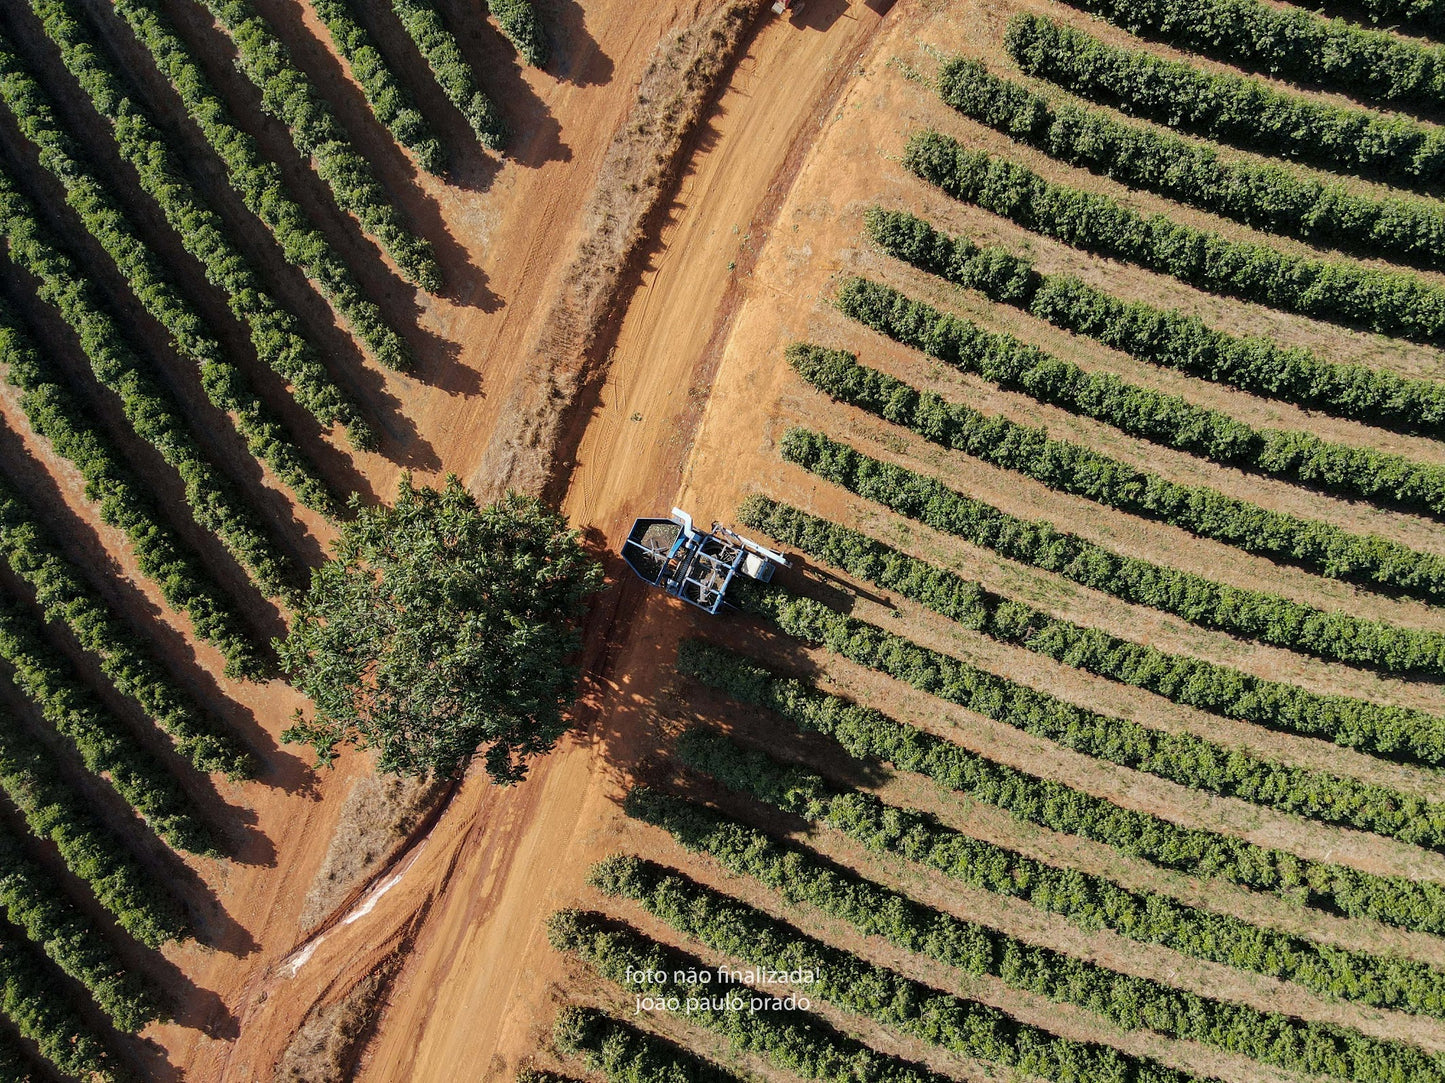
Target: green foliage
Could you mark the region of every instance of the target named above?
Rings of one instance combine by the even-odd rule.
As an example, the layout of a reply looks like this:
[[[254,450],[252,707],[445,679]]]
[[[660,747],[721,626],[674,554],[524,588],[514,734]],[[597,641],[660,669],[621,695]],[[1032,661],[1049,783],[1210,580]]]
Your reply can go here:
[[[1097,1043],[1063,1038],[978,1001],[943,992],[809,936],[796,927],[654,863],[634,857],[612,857],[596,866],[589,881],[605,893],[631,900],[676,931],[699,940],[713,950],[760,967],[790,972],[811,970],[815,980],[789,987],[957,1055],[994,1063],[1050,1080],[1128,1081],[1132,1083],[1183,1083],[1203,1077]]]
[[[22,135],[37,147],[40,164],[64,186],[67,201],[85,229],[109,256],[134,297],[171,336],[171,344],[181,356],[195,362],[210,402],[223,412],[239,414],[237,429],[256,456],[276,460],[288,479],[298,480],[298,496],[316,502],[319,510],[330,511],[335,503],[322,481],[272,413],[252,391],[241,368],[231,363],[197,311],[182,295],[105,186],[76,156],[78,150],[70,136],[59,128],[50,105],[33,77],[23,69],[0,35],[0,98],[11,112]],[[317,363],[312,374],[327,401],[342,402],[340,394]],[[339,416],[328,406],[332,421]],[[342,412],[351,417],[349,405]]]
[[[83,1019],[57,985],[49,969],[13,926],[0,920],[0,1013],[12,1023],[22,1036],[35,1042],[44,1058],[63,1076],[98,1083],[119,1083],[134,1077],[118,1064],[106,1047],[102,1036]]]
[[[412,150],[420,166],[429,173],[440,174],[446,167],[446,155],[444,149],[373,41],[369,32],[357,18],[352,0],[309,0],[311,7],[325,24],[338,51],[347,61],[377,119],[393,136],[399,144]]]
[[[679,669],[723,688],[736,698],[757,700],[791,717],[795,698],[807,727],[832,734],[853,756],[879,758],[1051,829],[1099,841],[1163,867],[1225,879],[1256,890],[1272,892],[1323,909],[1431,932],[1445,927],[1445,886],[1367,873],[1343,865],[1312,861],[1217,832],[1180,825],[1005,766],[877,713],[861,712],[845,701],[835,703],[800,682],[779,682],[774,674],[739,659],[695,648],[679,660]],[[1156,731],[1146,731],[1141,747],[1136,724],[1119,721],[1121,751],[1109,746],[1104,718],[975,668],[806,599],[764,593],[755,604],[787,634],[821,645],[860,665],[887,674],[932,695],[1084,753],[1127,766],[1156,752],[1146,763],[1168,767],[1166,756],[1184,749]],[[1228,778],[1232,769],[1203,747],[1200,772]],[[739,668],[736,677],[718,677],[712,669],[724,658]],[[1283,805],[1308,795],[1297,790],[1279,797]],[[1281,787],[1291,784],[1286,772],[1274,779]]]
[[[194,551],[163,518],[151,491],[126,465],[120,452],[90,420],[85,409],[56,378],[61,375],[16,324],[12,312],[0,301],[0,360],[8,383],[20,390],[19,403],[33,430],[49,442],[54,451],[72,464],[84,478],[86,497],[97,504],[102,521],[126,533],[141,571],[158,586],[168,605],[189,615],[197,635],[216,646],[226,658],[226,672],[233,676],[259,677],[268,674],[269,663],[250,635],[234,602],[223,594]]]
[[[333,382],[312,345],[302,335],[295,317],[281,307],[265,287],[261,277],[232,241],[228,227],[184,178],[182,166],[145,110],[131,99],[105,64],[86,30],[72,17],[69,0],[31,0],[31,4],[65,65],[107,124],[122,158],[132,166],[141,189],[151,196],[187,251],[198,261],[207,280],[223,294],[231,312],[246,328],[257,357],[290,385],[293,399],[325,428],[337,422],[345,426],[351,443],[358,448],[374,448],[377,437],[361,415],[358,406]],[[334,509],[334,498],[305,463],[279,475],[304,502],[322,512]],[[253,409],[248,425],[260,425],[262,415]],[[289,455],[300,462],[299,450]]]
[[[1445,764],[1445,718],[1425,711],[1320,692],[1267,679],[1187,655],[1170,653],[1067,621],[989,591],[980,584],[906,554],[862,534],[757,495],[744,504],[737,515],[742,523],[851,575],[900,594],[989,637],[1042,654],[1061,663],[1145,689],[1187,706],[1286,732],[1327,739],[1367,753],[1435,765]]]
[[[1445,601],[1445,559],[1375,535],[1353,534],[1327,522],[1272,511],[1205,486],[1176,483],[1076,443],[1052,438],[1044,428],[1027,426],[922,392],[884,373],[858,364],[855,354],[795,342],[786,352],[790,366],[822,392],[907,428],[937,444],[975,456],[995,466],[1020,473],[1054,489],[1152,519],[1328,577],[1433,602]]]
[[[1321,17],[1294,7],[1277,7],[1255,0],[1073,0],[1076,6],[1099,15],[1136,34],[1143,34],[1218,58],[1226,63],[1253,69],[1298,82],[1322,84],[1329,88],[1394,103],[1445,104],[1445,47],[1403,39],[1395,35]]]
[[[796,428],[785,435],[781,448],[784,458],[860,496],[1018,562],[1038,568],[1130,602],[1169,612],[1198,625],[1328,659],[1399,674],[1445,674],[1445,634],[1363,619],[1346,612],[1326,611],[1266,592],[1231,586],[1193,573],[1125,556],[1040,520],[1024,520],[947,488],[940,481],[872,458],[819,433]]]
[[[488,0],[488,6],[503,31],[527,64],[541,68],[548,60],[548,46],[541,24],[531,0]]]
[[[412,775],[448,775],[463,767],[483,745],[488,775],[503,784],[524,778],[529,758],[549,751],[568,726],[562,713],[575,691],[578,670],[568,660],[581,643],[576,627],[588,596],[601,587],[601,568],[581,550],[576,532],[534,498],[513,492],[483,509],[453,475],[442,490],[416,489],[403,477],[395,507],[360,508],[333,545],[333,558],[313,573],[311,588],[298,607],[288,638],[277,643],[283,666],[317,706],[312,721],[297,720],[284,739],[311,743],[325,762],[341,742],[379,751],[378,769]]]
[[[1445,289],[1413,274],[1375,268],[1361,263],[1288,254],[1266,245],[1232,239],[1174,221],[1165,214],[1142,215],[1109,196],[1050,182],[1022,165],[965,148],[960,142],[936,132],[922,131],[909,138],[904,155],[904,166],[951,196],[1000,215],[1024,227],[1096,255],[1120,259],[1175,278],[1197,288],[1328,321],[1426,343],[1445,343]]]
[[[0,715],[0,788],[19,809],[31,833],[54,844],[69,871],[89,885],[97,901],[115,917],[120,926],[141,942],[152,947],[190,935],[184,911],[167,886],[133,857],[124,840],[104,822],[90,800],[58,774],[47,750],[24,731],[15,715],[4,713]]]
[[[0,557],[13,573],[33,590],[46,620],[67,628],[117,690],[135,700],[151,720],[172,737],[178,752],[202,772],[219,771],[234,779],[251,776],[257,767],[253,758],[230,736],[213,727],[197,703],[170,675],[128,623],[122,620],[90,585],[79,569],[60,555],[42,520],[4,483],[0,481]],[[205,845],[192,828],[160,819],[156,827],[179,833],[176,845]]]
[[[327,185],[341,211],[354,215],[364,229],[394,261],[405,279],[429,292],[436,292],[442,285],[441,272],[429,243],[409,231],[367,161],[355,150],[323,97],[315,90],[307,76],[292,63],[285,44],[246,0],[201,0],[229,35],[237,50],[237,68],[260,90],[262,109],[287,128],[299,153],[310,159],[317,175]]]
[[[1415,1046],[1372,1038],[1350,1028],[1301,1019],[1179,989],[1042,947],[918,902],[800,847],[782,842],[692,802],[639,787],[628,794],[625,807],[630,815],[668,830],[688,851],[708,853],[731,873],[751,877],[776,892],[792,907],[807,906],[852,926],[861,936],[879,936],[900,948],[977,977],[995,977],[1010,986],[1094,1012],[1125,1030],[1147,1029],[1177,1039],[1199,1042],[1291,1071],[1322,1074],[1369,1083],[1384,1079],[1437,1080],[1445,1077],[1438,1059]]]
[[[891,255],[1075,333],[1085,335],[1144,360],[1246,390],[1403,432],[1445,433],[1445,383],[1408,377],[1362,364],[1331,362],[1301,347],[1283,347],[1261,336],[1235,336],[1207,326],[1198,318],[1144,303],[1124,301],[1069,275],[1040,274],[1027,261],[997,247],[980,248],[962,235],[950,237],[915,215],[873,207],[864,215],[868,235]],[[853,279],[841,291],[859,301],[869,294],[890,299],[897,294],[881,286],[859,286],[868,280]],[[1294,443],[1309,434],[1290,434]]]
[[[802,766],[782,764],[763,753],[702,732],[688,735],[678,750],[687,764],[718,779],[724,786],[841,833],[877,853],[891,854],[938,871],[970,887],[1025,901],[1089,931],[1105,927],[1124,937],[1297,984],[1321,996],[1437,1017],[1445,1016],[1445,973],[1413,959],[1348,949],[1269,928],[1155,892],[1131,890],[1107,878],[1073,868],[1059,868],[1002,845],[984,841],[948,827],[925,814],[885,804],[865,791],[835,787]],[[745,659],[713,647],[689,646],[680,667],[746,703],[768,708],[801,729],[829,734],[863,755],[870,755],[871,720],[885,716],[800,683],[782,680]],[[1025,788],[994,786],[969,791],[976,800],[1006,808],[1023,800],[1036,802],[1038,823],[1069,834],[1074,797],[1055,807],[1036,799]],[[906,757],[917,737],[904,732],[894,754]]]
[[[666,1039],[596,1009],[579,1007],[568,1007],[559,1012],[554,1028],[554,1039],[558,1048],[565,1053],[581,1055],[589,1070],[600,1073],[610,1083],[741,1083],[741,1078]],[[560,1077],[548,1072],[546,1076],[561,1083]]]
[[[1025,73],[1055,82],[1084,97],[1218,141],[1250,148],[1265,154],[1290,156],[1326,169],[1377,174],[1401,185],[1432,188],[1445,179],[1445,131],[1410,120],[1333,104],[1278,90],[1265,82],[1228,73],[1209,72],[1146,51],[1108,44],[1085,32],[1041,16],[1022,13],[1010,20],[1005,37],[1006,48]]]
[[[945,102],[962,113],[1071,164],[1253,226],[1325,246],[1434,267],[1445,255],[1445,207],[1434,201],[1357,194],[1344,184],[1311,178],[1283,165],[1223,160],[1213,148],[1142,126],[1122,123],[1104,111],[1067,104],[1056,106],[1021,84],[994,76],[978,61],[954,57],[939,68],[938,89]]]
[[[1445,468],[1365,447],[1326,441],[1306,430],[1257,429],[1221,411],[1197,405],[1182,397],[1124,381],[1111,373],[1086,370],[1007,334],[990,332],[968,320],[917,301],[888,286],[864,278],[850,278],[839,289],[836,303],[843,313],[877,331],[952,366],[1063,409],[1113,426],[1128,434],[1225,465],[1314,487],[1341,497],[1366,499],[1378,505],[1445,516]],[[891,253],[930,270],[940,270],[945,249],[922,250],[912,242],[941,237],[921,220],[881,213],[870,217],[872,231]],[[947,269],[948,276],[974,283],[977,264]],[[1094,329],[1099,336],[1133,335],[1134,328]],[[1059,324],[1091,316],[1077,311],[1056,317]],[[1040,291],[1033,307],[1055,304]]]
[[[670,1013],[724,1037],[739,1052],[757,1054],[784,1071],[825,1083],[950,1083],[951,1079],[928,1068],[873,1049],[809,1013],[786,1008],[752,1010],[746,1003],[740,1011],[713,1007],[706,1002],[691,1011],[680,1010]],[[563,909],[550,915],[547,934],[553,947],[585,960],[607,979],[636,997],[677,998],[681,1006],[699,987],[671,980],[673,973],[709,969],[702,960],[663,945],[628,926],[616,923],[597,913]],[[750,987],[728,986],[745,998],[752,996]]]
[[[444,24],[440,15],[430,0],[390,0],[393,10],[429,66],[442,90],[467,121],[483,145],[494,150],[502,150],[508,135],[497,108],[478,87],[474,75],[463,57],[457,40]]]
[[[39,864],[24,854],[13,839],[0,836],[0,917],[16,926],[63,971],[86,988],[120,1031],[135,1033],[152,1021],[168,1017],[161,991],[138,972],[129,971],[97,925],[67,901],[60,882]]]
[[[124,723],[110,713],[59,652],[44,642],[41,622],[17,605],[0,601],[0,657],[10,667],[9,676],[56,732],[72,743],[88,770],[107,781],[159,836],[180,849],[213,856],[218,853],[211,831],[198,817],[193,804],[168,769],[129,733]]]
[[[306,275],[384,367],[400,371],[411,368],[413,358],[400,336],[387,324],[378,306],[364,295],[351,272],[288,191],[278,167],[263,156],[255,140],[232,122],[226,105],[215,92],[201,67],[162,12],[159,0],[112,0],[111,9],[128,24],[141,46],[146,49],[225,168],[226,180],[245,205],[271,232],[286,260]],[[120,79],[95,49],[76,60],[69,47],[62,47],[62,57],[100,112],[117,128],[124,128],[140,110],[121,108]],[[68,39],[77,25],[74,0],[43,0],[46,30],[58,43]]]
[[[143,370],[116,322],[100,303],[92,283],[71,258],[52,244],[28,201],[21,196],[7,173],[0,169],[0,236],[13,263],[35,277],[40,298],[53,306],[75,334],[98,382],[115,394],[136,435],[153,446],[184,483],[187,503],[196,522],[216,535],[265,594],[285,596],[299,570],[224,475],[205,456],[189,428],[182,406]],[[211,398],[224,400],[236,393],[237,369],[218,361],[203,363],[202,380]]]

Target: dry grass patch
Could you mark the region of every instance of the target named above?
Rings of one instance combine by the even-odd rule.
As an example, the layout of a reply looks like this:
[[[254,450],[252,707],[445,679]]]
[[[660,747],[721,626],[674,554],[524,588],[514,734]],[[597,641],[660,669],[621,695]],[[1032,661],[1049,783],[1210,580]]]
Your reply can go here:
[[[674,183],[686,158],[684,148],[761,6],[760,0],[730,0],[699,20],[662,38],[639,84],[637,98],[604,157],[594,191],[582,219],[582,238],[549,310],[525,377],[518,382],[478,474],[479,483],[500,492],[510,487],[537,493],[547,483],[567,409],[588,375],[589,361],[600,331],[617,308],[624,273],[637,252],[651,218]]]
[[[357,780],[349,794],[324,859],[306,895],[299,921],[302,929],[309,931],[321,923],[384,863],[441,798],[448,784],[434,779],[425,781],[393,775],[367,775]]]
[[[403,955],[398,951],[338,1000],[328,1005],[317,1005],[308,1015],[277,1062],[273,1078],[276,1083],[337,1083],[352,1078],[364,1041],[379,1017],[388,985],[400,966]]]

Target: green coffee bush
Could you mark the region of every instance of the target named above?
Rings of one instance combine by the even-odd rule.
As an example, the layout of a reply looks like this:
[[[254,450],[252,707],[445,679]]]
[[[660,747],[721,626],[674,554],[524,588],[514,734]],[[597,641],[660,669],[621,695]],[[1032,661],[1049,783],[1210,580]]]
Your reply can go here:
[[[678,751],[686,765],[712,776],[728,788],[845,835],[874,852],[894,855],[980,890],[1025,901],[1087,930],[1107,928],[1126,938],[1158,944],[1185,955],[1296,983],[1323,997],[1445,1018],[1445,972],[1405,957],[1344,948],[1281,931],[1156,892],[1132,890],[1102,876],[1041,861],[1009,847],[974,838],[917,811],[883,803],[871,793],[833,785],[803,766],[788,765],[713,734],[688,734]],[[907,732],[898,743],[870,745],[879,728],[853,730],[883,715],[798,681],[776,676],[750,660],[709,645],[686,645],[678,667],[747,704],[768,709],[801,730],[831,735],[854,755],[895,764],[899,769],[927,771]],[[1054,804],[1039,801],[1022,785],[966,790],[974,799],[1003,808],[1065,834],[1076,833],[1071,819],[1077,798]],[[957,776],[938,772],[939,785],[950,786]],[[1122,836],[1097,840],[1129,849]],[[934,746],[926,740],[919,751],[925,754]]]
[[[1217,58],[1229,64],[1262,71],[1284,79],[1311,83],[1392,103],[1416,103],[1434,107],[1445,103],[1445,47],[1405,39],[1392,34],[1322,17],[1295,7],[1277,7],[1255,0],[1073,0],[1078,7],[1101,16],[1134,33],[1152,36]]]
[[[554,1028],[554,1041],[561,1052],[581,1056],[588,1069],[601,1074],[611,1083],[742,1083],[741,1078],[670,1041],[597,1009],[570,1006],[559,1012]],[[537,1083],[571,1083],[552,1073],[531,1077]]]
[[[1316,488],[1346,498],[1362,498],[1378,505],[1445,517],[1445,468],[1369,448],[1323,440],[1307,430],[1257,429],[1221,411],[1193,404],[1186,398],[1128,382],[1111,373],[1087,370],[1004,333],[990,332],[971,321],[937,309],[872,280],[851,277],[839,287],[836,304],[843,313],[877,331],[952,366],[1073,413],[1109,424],[1128,434],[1226,465]],[[893,255],[909,251],[896,232],[887,248]],[[918,265],[930,270],[935,264],[918,255]]]
[[[291,62],[286,46],[248,0],[201,0],[236,46],[238,69],[260,90],[262,109],[287,128],[298,151],[309,160],[343,212],[355,215],[362,227],[394,261],[405,279],[433,293],[442,286],[441,272],[430,244],[409,230],[367,161],[355,150],[328,105],[304,73]]]
[[[1000,215],[1021,226],[1093,254],[1133,263],[1202,289],[1326,321],[1430,344],[1445,342],[1445,289],[1415,274],[1375,268],[1359,262],[1290,254],[1260,243],[1232,240],[1222,235],[1175,222],[1165,214],[1143,215],[1109,196],[1050,182],[1023,165],[970,149],[938,132],[922,131],[911,137],[904,151],[904,166],[951,196]]]
[[[993,75],[978,61],[954,57],[941,66],[937,84],[943,100],[962,113],[1068,163],[1250,225],[1324,246],[1413,263],[1429,269],[1445,257],[1445,209],[1437,200],[1363,195],[1343,184],[1316,179],[1287,166],[1221,158],[1214,148],[1148,127],[1118,121],[1107,112],[1068,103],[1057,105],[1021,84]]]
[[[184,483],[187,504],[196,523],[215,534],[245,569],[263,594],[285,597],[300,583],[301,569],[225,475],[208,459],[190,428],[183,406],[144,369],[114,318],[102,304],[89,277],[52,242],[29,201],[22,197],[8,173],[0,168],[0,238],[12,262],[35,276],[39,298],[53,307],[76,336],[98,382],[115,393],[135,434],[154,448]],[[213,398],[235,394],[236,369],[214,357],[202,360],[202,381]],[[211,390],[214,383],[225,390]]]
[[[168,1016],[164,998],[159,988],[144,976],[128,968],[97,925],[67,900],[61,883],[40,864],[23,853],[16,840],[0,836],[0,916],[16,927],[63,971],[84,986],[118,1029],[132,1034],[151,1022]]]
[[[1009,22],[1005,37],[1006,48],[1025,73],[1057,83],[1075,94],[1212,140],[1239,145],[1265,154],[1289,156],[1325,169],[1378,175],[1392,183],[1433,190],[1445,177],[1445,130],[1403,117],[1340,106],[1277,89],[1262,80],[1201,70],[1188,63],[1172,60],[1144,50],[1111,45],[1090,34],[1042,16],[1020,13]]]
[[[103,1036],[87,1022],[70,1002],[48,967],[34,952],[15,928],[0,920],[0,1012],[22,1036],[36,1043],[43,1058],[63,1077],[101,1083],[121,1083],[132,1078],[107,1048]]]
[[[872,458],[820,433],[796,428],[786,433],[780,448],[784,458],[837,485],[942,532],[957,536],[1009,559],[1044,570],[1127,601],[1174,614],[1191,623],[1330,660],[1375,668],[1388,673],[1445,675],[1445,634],[1363,619],[1343,611],[1326,611],[1266,592],[1231,586],[1190,572],[1123,555],[1040,520],[1024,520],[944,486],[939,480]]]
[[[425,59],[446,96],[465,118],[483,145],[499,151],[506,142],[507,133],[499,112],[489,98],[481,92],[455,38],[430,0],[391,0],[393,10]]]
[[[378,306],[364,295],[352,272],[290,194],[278,167],[262,155],[256,141],[233,123],[228,108],[214,90],[198,62],[163,13],[159,0],[113,0],[110,7],[129,27],[181,101],[187,113],[224,166],[226,181],[250,212],[269,229],[285,259],[307,276],[382,366],[401,372],[412,367],[413,357],[399,334],[387,323]],[[97,50],[87,48],[74,0],[29,0],[51,38],[60,48],[63,61],[118,136],[145,112],[121,91],[122,81]]]
[[[1320,738],[1374,755],[1438,766],[1445,763],[1445,717],[1421,710],[1321,692],[1263,678],[1188,655],[1171,653],[1064,620],[993,592],[953,572],[908,555],[863,534],[759,495],[749,499],[738,511],[739,522],[882,589],[894,591],[991,638],[1039,653],[1063,664],[1141,688],[1187,706],[1285,732]]]
[[[447,163],[444,149],[373,41],[367,28],[357,19],[352,0],[309,0],[310,5],[325,25],[338,51],[346,60],[378,121],[388,130],[400,145],[410,149],[423,169],[432,174],[440,174]]]
[[[851,926],[861,937],[880,936],[903,951],[917,954],[975,977],[993,976],[1009,986],[1091,1011],[1124,1030],[1148,1030],[1181,1040],[1195,1041],[1290,1071],[1371,1082],[1383,1079],[1437,1080],[1445,1077],[1440,1058],[1403,1042],[1375,1039],[1350,1028],[1298,1018],[1176,988],[1052,950],[921,903],[797,845],[784,842],[692,802],[644,788],[632,789],[624,803],[628,814],[668,830],[686,849],[709,854],[730,873],[751,877],[779,894],[791,907],[806,906]]]
[[[808,995],[913,1038],[960,1056],[981,1060],[1050,1080],[1129,1080],[1138,1083],[1184,1083],[1204,1077],[1098,1043],[1060,1037],[979,1001],[941,991],[814,938],[763,911],[647,860],[619,855],[605,860],[593,869],[590,882],[606,894],[629,899],[679,933],[696,939],[712,950],[759,967],[787,972],[811,972],[814,980],[789,985],[789,991]]]
[[[550,945],[590,964],[600,975],[629,994],[667,1001],[677,997],[680,1010],[669,1013],[721,1036],[736,1052],[757,1054],[779,1069],[823,1083],[951,1083],[950,1077],[930,1071],[926,1066],[876,1051],[810,1013],[788,1008],[752,1010],[750,1004],[737,1011],[704,1003],[691,1011],[684,1010],[688,996],[696,995],[697,986],[673,980],[673,974],[710,968],[698,958],[668,947],[634,929],[595,912],[564,910],[553,913],[547,922]],[[753,989],[729,984],[729,988],[750,999]]]
[[[855,354],[796,342],[787,349],[788,362],[802,377],[822,392],[904,427],[944,447],[965,452],[995,466],[1017,472],[1055,489],[1134,514],[1174,525],[1192,533],[1328,577],[1429,602],[1445,601],[1445,559],[1375,535],[1353,534],[1331,523],[1272,511],[1205,486],[1181,484],[1076,443],[1050,437],[1047,431],[946,401],[858,363]]]

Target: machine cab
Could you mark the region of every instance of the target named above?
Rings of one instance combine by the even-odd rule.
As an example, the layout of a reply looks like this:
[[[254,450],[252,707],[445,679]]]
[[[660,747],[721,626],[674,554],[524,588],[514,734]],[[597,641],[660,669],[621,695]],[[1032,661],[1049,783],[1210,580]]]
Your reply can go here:
[[[726,590],[737,573],[764,582],[769,581],[777,565],[788,566],[786,558],[716,523],[705,533],[694,527],[690,515],[674,507],[670,518],[638,518],[620,550],[624,560],[639,578],[713,615],[724,605]]]

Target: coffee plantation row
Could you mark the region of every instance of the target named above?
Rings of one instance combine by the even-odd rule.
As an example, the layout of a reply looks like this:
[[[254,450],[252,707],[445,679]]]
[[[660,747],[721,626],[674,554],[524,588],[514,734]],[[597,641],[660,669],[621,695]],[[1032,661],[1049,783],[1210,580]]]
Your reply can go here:
[[[581,974],[608,979],[603,1009],[564,1009],[552,1048],[611,1079],[684,1056],[646,1029],[648,1011],[667,1016],[667,1038],[697,1031],[698,1074],[766,1066],[814,1080],[871,1079],[934,1083],[959,1072],[1120,1081],[1255,1078],[1265,1070],[1366,1083],[1445,1076],[1434,1020],[1444,1020],[1445,808],[1436,797],[1445,744],[1442,558],[1432,533],[1445,515],[1445,470],[1429,442],[1445,433],[1445,384],[1427,347],[1441,342],[1445,147],[1434,110],[1445,103],[1445,47],[1359,24],[1360,14],[1430,34],[1444,27],[1430,5],[1382,0],[1339,6],[1344,21],[1254,0],[1081,0],[1076,6],[1178,49],[1195,49],[1268,78],[1201,67],[1068,14],[1011,13],[1003,51],[1024,73],[1018,78],[977,42],[922,46],[897,66],[908,118],[878,156],[887,186],[870,200],[839,166],[836,214],[863,224],[863,243],[800,281],[808,302],[773,357],[789,367],[758,440],[784,463],[738,481],[737,529],[791,556],[773,583],[731,585],[727,623],[693,622],[655,709],[667,755],[646,757],[624,799],[628,845],[592,870],[605,909],[558,911],[551,938]],[[736,964],[811,975],[788,989],[812,1002],[757,1010],[758,982],[728,1009],[701,1002],[686,974]],[[1421,109],[1422,119],[1323,98],[1320,89]],[[1201,210],[1295,247],[1196,226]],[[1274,400],[1291,421],[1252,422],[1243,394]],[[1056,435],[1035,402],[1096,422]],[[1142,215],[1127,187],[1192,209]],[[867,128],[887,89],[837,114]],[[1264,335],[1240,299],[1290,314]],[[1365,174],[1370,184],[1312,173],[1303,163]],[[1184,282],[1216,296],[1159,301]],[[1032,344],[1032,319],[1052,326],[1048,350]],[[1299,241],[1381,262],[1299,252]],[[1149,444],[1202,459],[1200,475]],[[766,377],[748,368],[744,394],[765,393]],[[1288,982],[1290,995],[1230,976]],[[794,233],[825,212],[803,203]],[[781,262],[812,259],[800,238]],[[1022,163],[983,127],[1015,140]],[[895,1054],[928,1047],[928,1066]],[[1346,422],[1314,428],[1312,410]]]
[[[1045,428],[1025,425],[946,400],[858,362],[854,354],[797,343],[788,350],[789,364],[809,383],[826,394],[907,429],[939,445],[1037,480],[1048,487],[1146,518],[1154,518],[1205,537],[1283,562],[1296,564],[1318,574],[1434,602],[1445,599],[1445,561],[1376,535],[1354,535],[1328,522],[1277,513],[1206,486],[1179,484],[1076,443],[1051,437]]]
[[[332,522],[351,513],[315,443],[342,430],[354,450],[377,450],[374,406],[268,264],[270,246],[358,342],[356,356],[400,372],[414,367],[406,329],[371,283],[379,270],[435,292],[444,283],[429,240],[417,233],[333,109],[332,89],[302,72],[283,37],[248,0],[208,1],[209,33],[235,47],[236,68],[314,174],[317,190],[379,245],[372,268],[334,246],[309,200],[247,128],[245,90],[209,75],[201,54],[159,0],[122,0],[92,8],[73,0],[29,0],[10,11],[0,37],[0,114],[7,132],[0,168],[0,237],[10,289],[0,303],[0,364],[27,432],[4,432],[17,448],[30,439],[36,463],[8,450],[0,491],[0,563],[8,570],[0,605],[0,664],[9,695],[0,732],[0,801],[13,826],[0,845],[0,1077],[44,1078],[136,1079],[109,1030],[131,1034],[172,1015],[171,991],[134,961],[149,950],[199,935],[179,855],[226,858],[237,843],[202,797],[213,773],[237,782],[258,776],[263,764],[211,698],[225,688],[195,688],[184,655],[125,603],[124,560],[194,637],[220,653],[225,677],[262,683],[279,675],[268,620],[294,602],[307,576],[291,521],[260,501],[267,488]],[[370,34],[367,5],[316,0],[342,60],[362,87],[379,124],[444,186],[449,165],[477,147],[444,147]],[[429,3],[394,5],[448,94],[467,87],[463,110],[491,149],[502,147],[501,119]],[[80,558],[67,518],[26,475],[56,460],[62,494],[74,470],[85,505],[125,546],[117,562]],[[547,34],[528,0],[497,3],[496,21],[529,64],[547,62]],[[239,337],[214,325],[205,290],[234,318]],[[155,85],[174,93],[182,112],[169,116]],[[235,226],[241,212],[256,223],[254,238]]]

